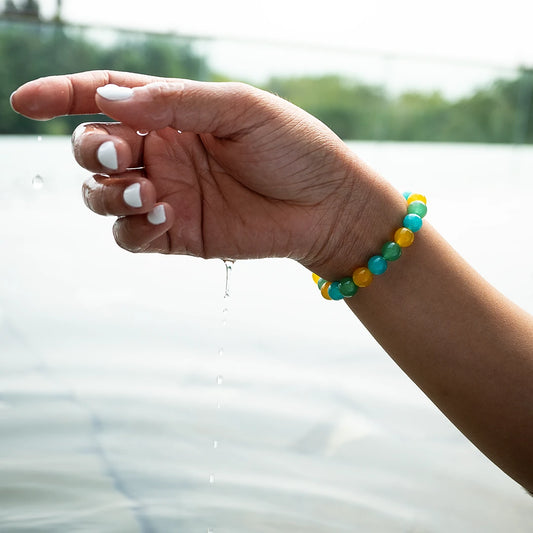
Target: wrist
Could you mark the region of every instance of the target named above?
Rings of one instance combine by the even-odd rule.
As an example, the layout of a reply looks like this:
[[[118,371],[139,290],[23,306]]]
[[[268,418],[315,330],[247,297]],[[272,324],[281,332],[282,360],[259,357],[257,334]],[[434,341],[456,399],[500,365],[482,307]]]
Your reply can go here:
[[[347,172],[346,180],[351,186],[346,188],[352,192],[342,198],[337,198],[337,205],[331,204],[330,209],[336,210],[336,216],[321,238],[317,239],[315,248],[319,252],[311,254],[307,259],[300,261],[304,266],[324,279],[335,280],[349,275],[358,266],[365,264],[371,256],[375,255],[381,245],[391,238],[391,232],[401,225],[405,212],[406,206],[404,197],[384,179],[356,159],[350,162]]]

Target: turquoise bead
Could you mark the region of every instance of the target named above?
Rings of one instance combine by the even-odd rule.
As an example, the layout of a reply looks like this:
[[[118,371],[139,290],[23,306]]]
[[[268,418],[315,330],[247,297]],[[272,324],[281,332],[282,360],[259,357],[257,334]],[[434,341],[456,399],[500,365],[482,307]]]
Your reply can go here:
[[[410,214],[415,214],[421,217],[422,219],[427,213],[427,205],[420,201],[414,201],[408,205],[407,213]]]
[[[407,214],[404,218],[403,222],[403,226],[415,233],[421,229],[423,223],[422,219],[419,215],[415,214]]]
[[[343,297],[347,298],[351,297],[356,294],[358,290],[358,286],[356,285],[351,277],[347,277],[339,280],[339,290]]]
[[[412,193],[409,190],[408,192],[404,192],[403,195],[403,196],[405,199],[406,201]]]
[[[323,285],[328,281],[322,278],[318,278],[320,279],[317,282],[317,283],[319,290],[321,290],[323,286]]]
[[[387,269],[388,265],[386,260],[382,255],[377,255],[370,258],[368,262],[368,268],[372,274],[376,275],[380,275],[384,273]]]
[[[339,288],[339,281],[334,281],[336,282],[332,282],[328,289],[328,293],[331,299],[334,300],[342,300],[344,297],[340,291]]]
[[[384,244],[381,251],[382,256],[388,261],[394,261],[400,258],[402,251],[400,246],[395,242],[390,241]]]

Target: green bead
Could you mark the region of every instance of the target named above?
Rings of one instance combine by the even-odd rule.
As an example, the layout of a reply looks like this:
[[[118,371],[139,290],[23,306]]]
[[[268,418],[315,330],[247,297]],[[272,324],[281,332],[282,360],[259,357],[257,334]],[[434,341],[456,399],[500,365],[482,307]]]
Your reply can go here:
[[[407,213],[410,214],[415,214],[421,217],[422,219],[427,213],[427,205],[420,201],[414,201],[408,205]]]
[[[321,290],[323,286],[323,285],[328,281],[322,278],[318,278],[320,279],[317,282],[317,283],[319,290]]]
[[[339,290],[343,297],[347,298],[351,297],[356,294],[358,290],[358,286],[354,283],[352,277],[347,277],[339,280]]]
[[[402,251],[400,246],[395,242],[389,241],[383,245],[381,252],[382,256],[388,261],[394,261],[400,258]]]

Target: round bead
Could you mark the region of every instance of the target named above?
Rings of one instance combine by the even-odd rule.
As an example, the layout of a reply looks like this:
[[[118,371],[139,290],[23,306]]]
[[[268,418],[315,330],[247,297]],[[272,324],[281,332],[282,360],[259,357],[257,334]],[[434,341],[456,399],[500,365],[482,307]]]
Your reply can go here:
[[[409,214],[404,217],[403,224],[403,226],[415,233],[421,229],[423,223],[421,217],[415,214]]]
[[[404,192],[403,195],[403,196],[405,199],[406,201],[412,193],[409,190],[408,192]]]
[[[322,278],[319,278],[317,282],[318,288],[321,290],[324,285],[324,284],[328,281]]]
[[[377,255],[370,258],[368,262],[368,268],[372,274],[377,275],[381,275],[386,271],[388,267],[386,259],[382,255]]]
[[[415,201],[420,201],[424,203],[425,204],[427,204],[427,200],[425,196],[421,194],[415,193],[413,193],[408,196],[407,201],[408,205]]]
[[[322,295],[325,299],[330,300],[332,299],[329,295],[328,291],[329,287],[332,284],[329,282],[325,282],[322,286],[320,290],[320,291]]]
[[[340,282],[336,281],[331,283],[328,289],[328,294],[332,300],[339,300],[343,299],[343,296],[339,289],[339,283]]]
[[[382,256],[388,261],[394,261],[400,258],[402,254],[401,247],[395,242],[389,241],[383,245],[381,252]]]
[[[314,282],[318,284],[318,282],[321,278],[317,275],[318,274],[312,273],[312,277],[314,281]]]
[[[373,274],[368,268],[364,267],[359,267],[353,272],[352,279],[356,286],[361,287],[366,287],[370,285],[373,279]]]
[[[425,203],[417,200],[418,201],[411,202],[408,206],[407,213],[410,214],[415,214],[421,217],[422,218],[426,215],[427,211],[427,207]]]
[[[347,277],[339,280],[339,290],[343,297],[347,298],[351,297],[356,294],[358,290],[358,286],[356,285],[351,277]]]
[[[394,235],[394,240],[400,247],[404,248],[410,246],[414,241],[414,233],[410,230],[404,227],[397,229]]]

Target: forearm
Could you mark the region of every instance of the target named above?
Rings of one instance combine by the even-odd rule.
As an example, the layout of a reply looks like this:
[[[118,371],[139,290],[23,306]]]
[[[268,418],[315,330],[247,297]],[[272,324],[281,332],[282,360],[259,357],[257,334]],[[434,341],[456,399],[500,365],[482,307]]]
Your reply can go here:
[[[411,247],[406,249],[399,262],[391,263],[387,272],[347,301],[348,305],[395,361],[461,431],[482,451],[512,477],[529,490],[533,490],[533,322],[529,315],[507,300],[466,264],[429,224],[425,224]]]

